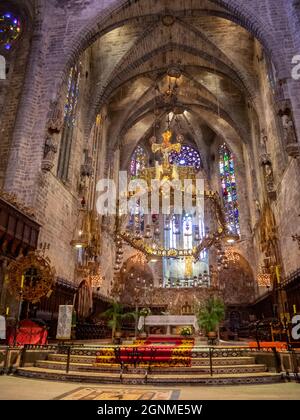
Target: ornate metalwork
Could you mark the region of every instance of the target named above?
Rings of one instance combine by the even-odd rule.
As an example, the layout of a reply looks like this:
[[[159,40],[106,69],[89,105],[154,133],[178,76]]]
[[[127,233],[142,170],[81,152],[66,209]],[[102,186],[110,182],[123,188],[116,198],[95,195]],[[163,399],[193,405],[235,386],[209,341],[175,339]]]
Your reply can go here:
[[[49,293],[53,284],[55,276],[55,272],[53,268],[50,264],[50,260],[48,258],[44,258],[39,252],[31,252],[26,256],[18,259],[9,265],[7,274],[8,286],[10,292],[17,300],[25,300],[33,303],[38,301]]]

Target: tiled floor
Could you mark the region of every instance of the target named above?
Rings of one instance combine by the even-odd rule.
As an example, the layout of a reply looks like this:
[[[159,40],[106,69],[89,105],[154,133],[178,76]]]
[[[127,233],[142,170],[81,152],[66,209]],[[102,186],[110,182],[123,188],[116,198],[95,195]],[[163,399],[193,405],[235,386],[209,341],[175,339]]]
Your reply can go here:
[[[208,400],[212,399],[225,400],[259,400],[264,399],[285,400],[300,400],[300,384],[293,383],[286,383],[267,385],[238,386],[236,387],[231,386],[223,387],[177,387],[173,389],[169,387],[160,388],[162,387],[143,386],[141,390],[155,390],[160,391],[169,388],[169,390],[180,391],[175,393],[179,399],[186,400]],[[66,383],[26,379],[10,376],[0,376],[0,400],[47,400],[57,398],[75,391],[82,385],[75,383]],[[89,386],[96,390],[107,390],[108,388],[112,390],[128,390],[130,386],[108,385],[94,385]],[[84,387],[89,387],[85,383]],[[133,389],[138,388],[133,386]]]

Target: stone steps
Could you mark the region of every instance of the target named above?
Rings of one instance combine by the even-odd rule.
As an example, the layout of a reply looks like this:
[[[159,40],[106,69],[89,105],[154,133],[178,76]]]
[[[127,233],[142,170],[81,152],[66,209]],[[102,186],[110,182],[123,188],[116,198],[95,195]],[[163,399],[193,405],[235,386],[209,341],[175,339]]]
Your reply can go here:
[[[177,384],[188,385],[192,384],[203,385],[219,385],[252,384],[279,382],[282,378],[280,374],[268,373],[265,365],[256,363],[254,354],[246,348],[211,348],[211,354],[207,347],[195,346],[191,349],[182,347],[175,349],[171,358],[167,349],[165,353],[160,349],[157,354],[158,360],[167,360],[163,362],[151,363],[150,370],[148,364],[126,365],[121,375],[120,365],[116,363],[114,347],[88,346],[71,348],[69,373],[65,373],[67,356],[62,349],[58,349],[58,353],[51,353],[47,355],[47,360],[37,360],[34,367],[26,366],[18,369],[17,374],[21,376],[42,379],[65,381],[74,381],[90,383],[99,383],[154,384],[158,385],[171,384]],[[153,357],[148,348],[144,351],[141,346],[139,353],[148,358]],[[212,377],[210,370],[210,355],[212,355],[213,373]]]
[[[90,383],[119,383],[135,385],[140,384],[149,384],[164,385],[168,384],[181,385],[230,385],[253,384],[262,384],[280,382],[282,378],[281,374],[276,374],[264,372],[248,373],[238,373],[216,374],[212,376],[205,374],[187,374],[183,375],[160,373],[149,373],[146,379],[145,374],[133,373],[122,374],[122,380],[119,373],[110,373],[108,376],[106,372],[76,372],[70,371],[68,374],[60,370],[40,368],[41,367],[24,367],[18,369],[17,374],[22,377],[60,381],[70,381]]]
[[[212,358],[214,366],[235,365],[250,365],[255,364],[255,357],[250,357],[244,356],[246,357],[231,357],[221,358],[217,357]],[[95,363],[96,356],[76,355],[71,355],[70,360],[71,363],[78,363],[91,364]],[[201,357],[203,358],[192,357],[192,366],[209,366],[209,358]],[[67,358],[67,355],[57,354],[50,354],[47,360],[54,361],[58,361],[65,362]],[[97,360],[101,360],[101,356],[97,356]],[[106,356],[102,356],[104,361]]]
[[[151,374],[160,373],[159,372],[178,375],[187,374],[191,375],[198,374],[205,374],[210,373],[210,366],[198,366],[184,367],[176,366],[175,368],[163,367],[157,367],[153,366],[151,369]],[[254,364],[250,365],[235,365],[213,366],[213,372],[217,374],[228,373],[249,373],[266,372],[266,367],[262,364]],[[100,366],[91,364],[71,362],[69,367],[70,371],[101,372],[114,372],[119,373],[121,368],[117,365]],[[36,362],[36,367],[55,370],[66,370],[66,363],[61,361],[53,361],[47,360],[45,361],[40,361]],[[129,372],[134,371],[140,371],[144,372],[147,368],[146,364],[144,368],[140,366],[137,368],[131,367],[127,368]]]

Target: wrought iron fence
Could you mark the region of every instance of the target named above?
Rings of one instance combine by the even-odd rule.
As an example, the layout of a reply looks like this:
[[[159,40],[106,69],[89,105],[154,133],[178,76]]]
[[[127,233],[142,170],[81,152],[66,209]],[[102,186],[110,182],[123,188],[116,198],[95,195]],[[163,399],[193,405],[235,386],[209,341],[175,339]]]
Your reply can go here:
[[[79,345],[74,343],[58,343],[60,344],[40,345],[26,345],[20,350],[22,351],[20,366],[24,363],[27,351],[52,352],[66,356],[65,361],[65,372],[69,373],[72,356],[94,356],[96,361],[97,356],[101,356],[108,350],[113,352],[116,362],[120,368],[120,380],[122,380],[123,374],[131,367],[144,370],[146,380],[153,367],[164,366],[164,363],[159,364],[159,353],[167,348],[164,346],[109,346],[107,345],[87,346],[83,344]],[[187,346],[185,347],[180,347],[180,353],[178,353],[178,360],[170,359],[168,364],[168,368],[186,367],[191,366],[186,356],[189,355],[190,360],[196,357],[208,359],[208,364],[210,375],[213,376],[219,365],[215,359],[228,358],[234,358],[250,356],[262,356],[268,354],[274,357],[274,365],[276,372],[285,374],[285,379],[290,380],[293,378],[300,383],[299,366],[300,353],[298,353],[291,347],[285,350],[279,350],[275,347],[262,347],[259,349],[256,347],[243,347],[239,346],[233,347],[198,347],[192,348]],[[289,366],[285,366],[282,360],[282,356],[287,356],[289,361]],[[2,372],[6,373],[7,369],[3,363]],[[182,355],[182,363],[180,366],[180,355]],[[10,350],[7,346],[5,352]]]

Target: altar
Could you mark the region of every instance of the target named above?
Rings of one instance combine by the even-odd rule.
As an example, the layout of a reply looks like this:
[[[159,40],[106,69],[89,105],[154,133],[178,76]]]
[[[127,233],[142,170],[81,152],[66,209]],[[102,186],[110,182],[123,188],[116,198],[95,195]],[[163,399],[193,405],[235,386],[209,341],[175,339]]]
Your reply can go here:
[[[196,316],[192,315],[150,315],[145,318],[141,317],[139,324],[144,323],[145,327],[166,327],[167,329],[166,334],[168,335],[172,334],[172,327],[193,327],[196,333],[199,329]]]

